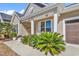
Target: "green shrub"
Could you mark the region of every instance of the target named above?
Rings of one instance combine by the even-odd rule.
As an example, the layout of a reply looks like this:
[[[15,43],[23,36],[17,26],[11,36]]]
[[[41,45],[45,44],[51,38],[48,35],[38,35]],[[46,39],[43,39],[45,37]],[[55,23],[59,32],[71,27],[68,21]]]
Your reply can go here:
[[[15,32],[11,32],[10,34],[10,38],[11,36],[12,38],[17,36],[17,33]]]
[[[34,47],[45,53],[46,56],[49,52],[51,55],[57,55],[63,51],[65,50],[64,44],[65,46],[63,39],[62,41],[63,36],[58,33],[45,32],[43,33],[42,33],[38,36],[36,36],[32,38],[33,42],[33,47]]]
[[[3,35],[5,39],[10,38],[10,34],[12,30],[12,26],[13,27],[10,23],[4,22],[0,22],[0,34],[2,34]]]
[[[31,40],[31,44],[35,49],[36,47],[36,46],[38,43],[39,39],[39,35],[32,35]]]
[[[34,46],[32,45],[35,44],[35,41],[32,40],[32,38],[36,38],[34,37],[38,35],[26,35],[28,36],[23,36],[21,40],[22,43],[30,46]]]
[[[61,39],[63,39],[63,35],[61,35],[58,33],[45,32],[38,35],[34,35],[36,34],[32,35],[28,36],[30,35],[27,36],[23,36],[22,41],[22,43],[29,45],[45,53],[45,55],[48,55],[49,52],[51,55],[57,55],[65,50],[65,44],[63,40]]]
[[[28,36],[23,36],[21,40],[22,43],[27,45],[32,46],[32,41],[31,40],[32,36],[26,35]]]
[[[29,36],[23,36],[21,40],[21,41],[23,44],[27,44],[28,46],[29,42]]]

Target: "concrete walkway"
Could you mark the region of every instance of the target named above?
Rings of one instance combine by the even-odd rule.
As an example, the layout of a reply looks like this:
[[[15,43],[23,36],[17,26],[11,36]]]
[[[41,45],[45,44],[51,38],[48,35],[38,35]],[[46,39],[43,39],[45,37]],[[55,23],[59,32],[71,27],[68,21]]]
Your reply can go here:
[[[79,56],[79,46],[75,46],[71,45],[73,46],[69,45],[66,45],[66,50],[58,56]]]
[[[22,43],[15,40],[16,41],[9,41],[4,43],[8,46],[14,51],[18,54],[22,56],[45,56],[43,53],[38,50],[34,49],[33,48],[23,44]],[[66,45],[66,50],[62,53],[59,55],[57,56],[79,56],[79,46],[74,46]],[[50,56],[50,55],[49,54],[49,56]]]
[[[8,41],[3,43],[5,44],[18,54],[22,56],[43,56],[45,55],[38,50],[34,49],[33,48],[23,44],[20,42],[16,40],[12,41]]]

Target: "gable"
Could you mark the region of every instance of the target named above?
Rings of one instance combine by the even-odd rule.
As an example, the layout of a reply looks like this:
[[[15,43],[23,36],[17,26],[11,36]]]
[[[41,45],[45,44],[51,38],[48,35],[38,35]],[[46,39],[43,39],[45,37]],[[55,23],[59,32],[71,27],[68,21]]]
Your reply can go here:
[[[28,6],[27,10],[26,8],[25,16],[30,15],[32,13],[36,12],[36,11],[41,9],[41,7],[33,3],[30,3]]]
[[[19,23],[20,20],[18,18],[15,14],[12,16],[11,23],[11,24],[15,24],[14,25]]]
[[[40,10],[46,7],[53,5],[53,3],[29,3],[24,13],[24,17],[28,16],[33,13],[35,13]]]

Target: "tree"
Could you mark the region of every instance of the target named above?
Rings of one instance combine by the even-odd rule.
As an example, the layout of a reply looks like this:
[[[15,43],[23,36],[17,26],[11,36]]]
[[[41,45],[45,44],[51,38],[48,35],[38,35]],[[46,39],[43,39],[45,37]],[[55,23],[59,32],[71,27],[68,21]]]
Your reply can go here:
[[[0,34],[4,35],[5,38],[9,38],[10,36],[11,31],[12,33],[12,25],[9,23],[0,23]]]

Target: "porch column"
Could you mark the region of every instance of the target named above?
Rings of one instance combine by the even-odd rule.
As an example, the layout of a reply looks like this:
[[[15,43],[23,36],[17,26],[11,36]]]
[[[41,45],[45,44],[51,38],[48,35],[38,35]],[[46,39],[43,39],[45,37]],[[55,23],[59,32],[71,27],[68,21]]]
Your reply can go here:
[[[58,27],[57,29],[58,25],[57,27],[58,20],[58,16],[56,12],[54,15],[54,32],[57,32]]]
[[[34,20],[31,20],[31,34],[34,34]]]
[[[18,35],[20,35],[20,22],[18,22]]]

